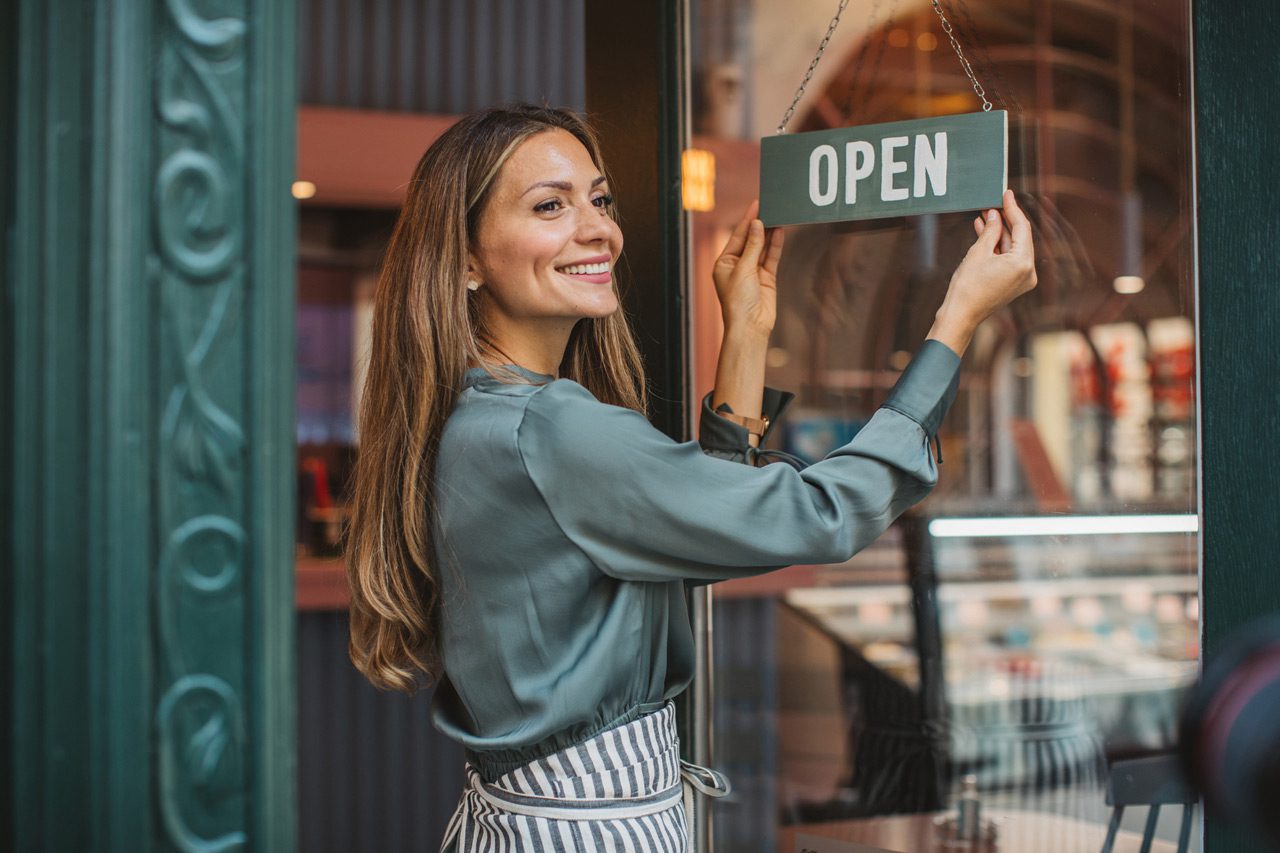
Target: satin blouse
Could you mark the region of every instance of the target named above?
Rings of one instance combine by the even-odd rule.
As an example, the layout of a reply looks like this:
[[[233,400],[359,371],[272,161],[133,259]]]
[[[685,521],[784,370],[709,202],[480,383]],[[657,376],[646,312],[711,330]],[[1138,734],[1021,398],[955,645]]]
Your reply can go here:
[[[444,670],[431,704],[434,725],[466,748],[467,757],[486,780],[656,709],[689,686],[694,670],[694,644],[685,598],[685,585],[752,575],[791,565],[843,562],[878,537],[898,515],[928,494],[938,479],[930,444],[956,393],[960,358],[943,343],[925,341],[883,405],[851,441],[802,471],[782,462],[756,467],[745,429],[711,410],[709,393],[701,403],[699,441],[676,442],[635,411],[600,403],[579,383],[513,367],[528,383],[506,384],[479,368],[471,369],[443,433],[436,470],[436,569],[441,585],[438,645]],[[793,396],[767,388],[764,411],[774,424]]]

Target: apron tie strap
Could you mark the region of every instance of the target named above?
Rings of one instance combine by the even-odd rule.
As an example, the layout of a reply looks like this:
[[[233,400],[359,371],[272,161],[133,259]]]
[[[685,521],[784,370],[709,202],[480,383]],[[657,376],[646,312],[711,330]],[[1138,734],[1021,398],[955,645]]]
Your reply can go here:
[[[694,852],[698,849],[695,834],[695,819],[696,793],[713,798],[721,798],[731,793],[731,786],[727,778],[718,771],[680,759],[680,771],[684,792],[684,801],[689,850]]]

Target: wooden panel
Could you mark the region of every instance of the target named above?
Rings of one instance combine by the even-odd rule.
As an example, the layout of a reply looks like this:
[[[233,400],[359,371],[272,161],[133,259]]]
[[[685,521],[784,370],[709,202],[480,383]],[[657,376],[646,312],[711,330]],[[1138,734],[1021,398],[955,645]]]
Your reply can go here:
[[[456,120],[456,116],[382,112],[324,107],[300,107],[297,111],[297,179],[312,182],[316,187],[315,197],[304,200],[303,204],[330,207],[398,208],[403,201],[408,181],[425,150]]]
[[[1280,439],[1275,379],[1280,373],[1280,281],[1280,198],[1275,191],[1274,163],[1280,162],[1280,89],[1270,83],[1280,76],[1280,20],[1269,0],[1198,0],[1193,4],[1197,165],[1199,385],[1201,411],[1202,611],[1203,657],[1211,662],[1232,632],[1247,620],[1280,610],[1280,523],[1280,467],[1272,454]],[[1206,824],[1206,853],[1257,850],[1259,845],[1212,818]]]
[[[295,607],[300,611],[325,610],[346,610],[351,602],[345,572],[345,561],[341,558],[303,557],[296,561]]]
[[[435,729],[428,716],[432,692],[424,689],[411,698],[374,688],[352,665],[347,653],[348,625],[346,613],[300,612],[296,621],[298,644],[297,684],[298,706],[298,850],[308,853],[347,853],[352,850],[385,853],[435,852],[463,787],[463,748]]]

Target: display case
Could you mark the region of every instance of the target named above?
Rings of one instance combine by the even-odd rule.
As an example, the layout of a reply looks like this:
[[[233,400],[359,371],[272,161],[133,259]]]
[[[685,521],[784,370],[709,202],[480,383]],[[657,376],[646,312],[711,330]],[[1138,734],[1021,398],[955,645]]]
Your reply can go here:
[[[1195,678],[1198,656],[1195,516],[1174,513],[1013,517],[985,513],[962,517],[914,517],[898,528],[905,556],[905,582],[827,584],[819,574],[814,585],[789,589],[783,599],[836,639],[919,697],[922,728],[945,733],[944,756],[951,780],[973,772],[985,790],[1032,794],[1071,782],[1095,785],[1104,760],[1172,748],[1180,692]]]

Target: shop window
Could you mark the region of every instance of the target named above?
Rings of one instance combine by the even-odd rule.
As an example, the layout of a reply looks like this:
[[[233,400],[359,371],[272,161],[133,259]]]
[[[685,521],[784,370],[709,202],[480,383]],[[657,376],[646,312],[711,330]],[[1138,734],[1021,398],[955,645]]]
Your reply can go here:
[[[959,396],[943,428],[941,483],[922,505],[847,565],[798,567],[715,588],[715,759],[738,783],[739,797],[717,809],[717,848],[724,850],[789,850],[797,833],[913,850],[964,797],[976,797],[1004,834],[1001,850],[1101,850],[1110,811],[1103,802],[1106,773],[1115,761],[1171,751],[1180,698],[1197,671],[1198,629],[1189,3],[957,0],[944,4],[987,95],[1010,116],[1009,182],[1034,220],[1040,286],[981,328],[964,362]],[[799,395],[776,444],[812,461],[847,441],[874,412],[925,335],[972,232],[969,214],[793,227],[779,274],[779,316],[769,353],[768,383]],[[693,213],[695,271],[692,288],[695,399],[712,386],[720,330],[709,266],[758,185],[759,137],[771,134],[808,66],[836,3],[779,4],[694,1],[694,147],[716,153],[715,209]],[[788,130],[799,132],[974,111],[981,106],[928,2],[852,2]],[[1158,831],[1176,841],[1179,817],[1175,808]]]

